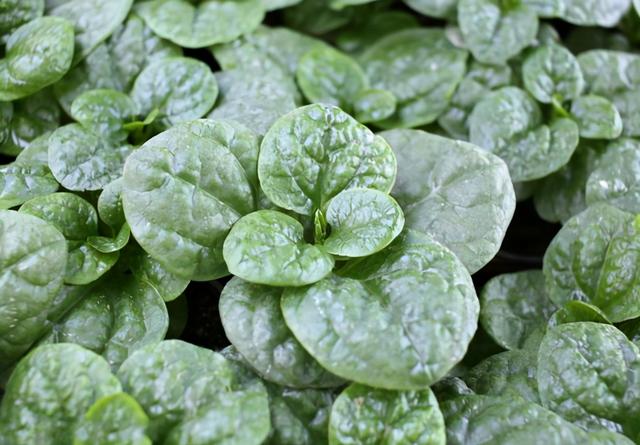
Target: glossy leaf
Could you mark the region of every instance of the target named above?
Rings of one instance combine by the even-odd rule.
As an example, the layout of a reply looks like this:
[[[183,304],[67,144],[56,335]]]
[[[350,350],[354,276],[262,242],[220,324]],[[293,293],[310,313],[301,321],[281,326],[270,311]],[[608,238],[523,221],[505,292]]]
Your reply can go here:
[[[9,0],[0,5],[0,34],[5,34],[22,25],[43,15],[45,3],[45,0]]]
[[[628,423],[632,426],[638,410],[640,396],[638,378],[640,371],[640,352],[636,346],[626,338],[624,334],[612,326],[599,323],[581,322],[560,325],[549,329],[542,342],[539,353],[538,372],[538,381],[540,396],[543,404],[568,420],[587,428],[597,429],[603,427],[613,431],[620,432],[620,424]]]
[[[574,100],[571,105],[571,115],[577,121],[580,131],[580,136],[585,138],[606,139],[616,139],[621,135],[623,128],[622,120],[618,111],[614,104],[604,97],[593,95],[585,95]]]
[[[235,277],[227,284],[221,293],[219,305],[220,316],[227,336],[249,365],[265,379],[283,386],[299,388],[316,387],[333,387],[341,384],[342,380],[322,368],[305,350],[293,335],[285,323],[280,308],[282,289],[252,284]]]
[[[433,122],[445,110],[456,87],[464,76],[467,56],[466,52],[453,46],[446,38],[444,32],[438,29],[407,29],[389,35],[377,41],[366,50],[359,59],[369,79],[372,88],[390,91],[396,98],[398,103],[395,115],[377,124],[383,128],[416,127]]]
[[[307,244],[304,238],[304,228],[297,220],[281,212],[269,210],[260,210],[243,217],[235,223],[224,242],[223,253],[226,264],[231,273],[250,282],[275,286],[302,286],[319,281],[330,273],[334,265],[334,260],[324,247]]]
[[[606,202],[630,213],[640,213],[640,143],[631,139],[624,138],[613,142],[608,145],[605,152],[591,174],[586,184],[586,204],[593,204],[599,202]]]
[[[165,336],[168,325],[168,315],[164,302],[151,286],[129,275],[115,272],[108,275],[89,290],[78,304],[73,307],[64,317],[53,325],[50,333],[42,339],[40,343],[74,343],[103,356],[114,371],[135,351],[147,345],[160,342]]]
[[[445,432],[444,421],[436,399],[430,389],[418,391],[393,391],[371,388],[358,384],[351,384],[336,400],[332,409],[329,431],[329,445],[384,443],[391,445],[399,445],[408,443],[424,445],[445,445]]]
[[[261,0],[207,0],[196,3],[186,0],[149,0],[140,2],[136,6],[136,12],[140,14],[147,24],[156,34],[181,46],[189,48],[200,48],[232,41],[241,35],[249,32],[256,28],[263,19],[265,11]]]
[[[181,444],[203,445],[216,442],[224,438],[228,444],[260,444],[266,437],[269,431],[269,417],[267,392],[259,382],[244,382],[231,365],[221,354],[176,340],[168,340],[155,345],[151,345],[137,351],[121,366],[118,375],[123,384],[123,389],[132,395],[144,409],[150,420],[147,433],[152,440],[174,445]]]
[[[532,44],[538,31],[538,20],[534,11],[523,2],[517,1],[485,0],[458,0],[458,20],[462,34],[468,47],[478,61],[489,64],[502,65],[508,60],[520,53],[523,49]]]
[[[134,276],[140,281],[150,285],[162,298],[166,302],[173,301],[183,294],[188,285],[190,280],[177,276],[166,269],[158,262],[141,249],[132,247],[124,252],[125,260]]]
[[[312,215],[317,209],[321,209],[336,195],[344,189],[365,187],[385,192],[390,191],[396,176],[396,162],[392,150],[384,140],[338,108],[326,105],[316,104],[299,108],[281,118],[269,129],[262,142],[258,166],[258,172],[261,186],[265,194],[274,204],[304,215]]]
[[[392,33],[405,29],[418,27],[419,24],[416,16],[407,12],[394,10],[383,10],[381,11],[374,11],[362,18],[366,20],[359,22],[352,22],[349,27],[342,28],[336,38],[335,44],[345,52],[356,54],[361,52],[376,41]]]
[[[319,102],[337,106],[347,110],[351,109],[353,105],[352,101],[355,96],[367,87],[367,79],[361,67],[350,57],[330,47],[319,47],[308,52],[301,58],[297,68],[296,78],[301,90],[309,102]]]
[[[121,176],[125,159],[131,153],[132,147],[126,144],[114,144],[104,139],[94,131],[86,128],[79,124],[70,124],[59,128],[52,134],[49,140],[49,166],[56,180],[67,189],[75,191],[100,190],[109,183]]]
[[[116,393],[98,399],[87,412],[83,419],[79,423],[75,432],[73,445],[151,445],[151,440],[145,435],[145,429],[148,423],[148,419],[143,410],[132,397],[124,393]]]
[[[554,413],[536,404],[518,397],[500,396],[467,395],[444,402],[441,406],[447,428],[447,445],[474,445],[507,444],[533,445],[539,443],[554,445],[564,445],[570,443],[608,444],[631,445],[630,441],[619,435],[597,436],[593,433],[588,433]]]
[[[73,101],[70,112],[72,117],[84,127],[94,130],[99,135],[111,141],[115,144],[122,143],[127,139],[128,133],[125,129],[125,123],[132,121],[138,113],[135,103],[126,95],[114,90],[99,89],[87,91]]]
[[[315,359],[325,368],[337,375],[361,383],[381,388],[396,389],[423,389],[441,378],[461,359],[475,330],[478,311],[478,304],[468,272],[456,257],[447,249],[424,235],[409,231],[381,253],[348,264],[335,274],[311,286],[285,289],[281,303],[285,321],[296,337]],[[445,338],[434,333],[448,332]]]
[[[22,25],[10,34],[7,40],[3,58],[0,61],[0,101],[10,101],[19,99],[32,94],[61,79],[70,68],[74,52],[73,28],[71,23],[61,18],[53,17],[41,17]]]
[[[552,241],[544,257],[544,270],[547,290],[552,301],[560,306],[570,300],[581,300],[596,306],[613,322],[617,322],[638,317],[640,312],[637,302],[635,281],[636,265],[639,261],[637,225],[632,215],[605,204],[594,204],[568,221]]]
[[[51,305],[62,285],[67,259],[67,246],[63,235],[52,225],[33,216],[17,212],[0,210],[0,305],[3,309],[0,313],[0,370],[4,370],[24,353],[42,335]]]
[[[3,437],[12,443],[35,443],[45,445],[69,444],[73,442],[74,431],[78,422],[95,401],[105,396],[121,392],[120,382],[111,372],[108,364],[99,356],[79,346],[70,344],[40,346],[20,361],[7,384],[5,393],[0,406],[0,421],[3,425]]]
[[[133,235],[144,250],[170,272],[187,279],[208,280],[226,275],[227,271],[222,256],[222,243],[232,225],[244,214],[251,212],[256,204],[250,176],[242,164],[246,151],[246,138],[242,136],[228,140],[220,136],[226,134],[243,134],[249,130],[241,130],[223,121],[200,120],[178,125],[149,140],[129,157],[124,168],[122,199],[125,214]],[[257,143],[248,147],[257,154]]]
[[[560,102],[575,99],[582,93],[585,84],[579,63],[570,51],[556,44],[541,46],[528,55],[522,67],[524,84],[527,90],[539,101],[545,103]]]
[[[429,17],[448,18],[455,14],[458,0],[403,0],[407,5],[416,11]]]
[[[135,82],[131,94],[132,98],[137,105],[142,116],[147,116],[155,110],[159,111],[156,120],[162,129],[167,129],[173,125],[202,117],[211,109],[217,98],[218,88],[215,77],[208,66],[202,62],[189,58],[167,58],[152,63],[140,73]]]
[[[585,143],[581,142],[568,164],[563,167],[558,171],[542,179],[534,193],[534,202],[537,213],[542,219],[552,222],[564,222],[584,210],[586,206],[585,188],[587,181],[601,154],[599,145],[594,143]]]
[[[538,352],[525,349],[508,351],[489,356],[466,373],[464,377],[465,381],[474,392],[478,394],[496,396],[503,396],[508,395],[521,398],[534,403],[540,403],[536,378],[537,373]]]
[[[324,248],[331,254],[343,257],[360,257],[374,254],[389,245],[400,233],[404,226],[404,216],[401,208],[393,198],[381,192],[368,189],[348,189],[338,194],[329,202],[326,212],[326,221],[332,231],[323,243]]]
[[[392,193],[403,209],[407,227],[429,234],[454,252],[472,273],[480,269],[497,253],[515,208],[515,197],[506,166],[500,159],[470,144],[447,139],[416,130],[392,130],[380,134],[391,144],[398,160],[398,177]]]
[[[475,144],[501,157],[508,165],[511,176],[514,181],[526,181],[541,178],[556,171],[568,162],[578,144],[579,136],[578,126],[570,119],[562,118],[554,120],[548,126],[543,123],[541,111],[536,102],[524,91],[516,87],[504,87],[485,96],[475,107],[470,117],[470,141]]]
[[[394,114],[397,106],[397,101],[393,94],[386,90],[370,89],[366,89],[358,93],[353,100],[353,108],[356,119],[362,123],[376,122],[388,118]]]
[[[91,283],[103,275],[114,265],[118,258],[118,253],[103,253],[87,244],[87,239],[98,234],[98,222],[97,213],[90,203],[78,196],[70,193],[56,193],[35,198],[22,205],[19,212],[31,214],[52,224],[62,233],[67,241],[69,253],[66,266],[65,283],[79,285]]]

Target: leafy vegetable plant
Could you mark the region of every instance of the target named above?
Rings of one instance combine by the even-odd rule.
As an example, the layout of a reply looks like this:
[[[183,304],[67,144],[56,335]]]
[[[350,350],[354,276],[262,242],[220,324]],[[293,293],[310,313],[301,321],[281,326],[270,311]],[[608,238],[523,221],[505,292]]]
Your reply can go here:
[[[640,1],[627,0],[0,0],[0,445],[423,445],[473,444],[626,445],[640,442],[640,294]]]

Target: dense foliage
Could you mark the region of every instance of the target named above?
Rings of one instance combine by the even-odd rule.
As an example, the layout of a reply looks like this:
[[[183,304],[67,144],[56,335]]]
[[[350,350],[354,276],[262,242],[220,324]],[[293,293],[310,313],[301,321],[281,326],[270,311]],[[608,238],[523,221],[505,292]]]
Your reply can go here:
[[[0,4],[0,237],[0,445],[331,445],[640,444],[640,0],[602,0],[2,0]],[[540,260],[509,264],[505,273],[490,272],[517,208],[528,204],[558,231]],[[524,237],[539,244],[535,230]]]

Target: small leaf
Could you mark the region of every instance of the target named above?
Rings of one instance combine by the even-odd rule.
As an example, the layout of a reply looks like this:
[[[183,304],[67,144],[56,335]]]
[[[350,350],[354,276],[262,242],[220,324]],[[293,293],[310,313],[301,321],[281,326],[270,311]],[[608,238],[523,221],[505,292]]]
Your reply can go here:
[[[381,192],[368,189],[349,189],[338,194],[327,204],[326,219],[331,231],[323,244],[324,248],[331,254],[345,257],[361,257],[373,254],[381,250],[391,243],[400,233],[404,226],[404,216],[400,207],[394,199]]]
[[[245,216],[235,223],[224,243],[223,254],[228,268],[231,273],[253,283],[275,286],[302,286],[316,282],[329,274],[334,266],[334,260],[323,247],[307,244],[303,237],[303,227],[296,219],[277,211],[261,210]]]

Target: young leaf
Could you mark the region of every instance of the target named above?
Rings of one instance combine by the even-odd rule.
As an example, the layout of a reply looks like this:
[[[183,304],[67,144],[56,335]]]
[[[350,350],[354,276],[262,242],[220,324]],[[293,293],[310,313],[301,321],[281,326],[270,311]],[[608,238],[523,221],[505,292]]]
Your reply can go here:
[[[420,445],[445,445],[445,430],[444,421],[436,399],[430,389],[418,391],[393,391],[371,388],[358,384],[352,384],[343,391],[333,405],[329,429],[329,445],[362,445],[374,443],[384,443],[390,445],[398,445],[409,443]]]
[[[603,97],[595,95],[586,95],[576,99],[572,102],[570,111],[573,118],[577,121],[580,132],[580,136],[584,138],[605,139],[615,139],[619,137],[623,130],[623,125],[621,117],[615,105],[607,99]]]
[[[326,105],[314,104],[299,108],[279,119],[269,130],[262,141],[258,166],[260,184],[265,194],[274,204],[304,215],[313,215],[316,209],[323,209],[332,198],[343,190],[353,188],[369,188],[389,193],[396,176],[396,162],[392,150],[384,140],[338,108]]]
[[[343,257],[360,257],[373,254],[381,250],[391,243],[400,233],[404,226],[404,216],[402,210],[396,201],[384,193],[375,190],[365,189],[348,189],[338,194],[329,202],[326,212],[326,221],[332,233],[323,241],[324,248],[331,254]]]
[[[243,217],[235,223],[224,242],[223,253],[226,264],[231,273],[250,282],[274,286],[302,286],[316,282],[329,274],[334,267],[334,260],[324,247],[307,244],[303,236],[303,226],[295,219],[281,212],[269,210],[260,210]]]

